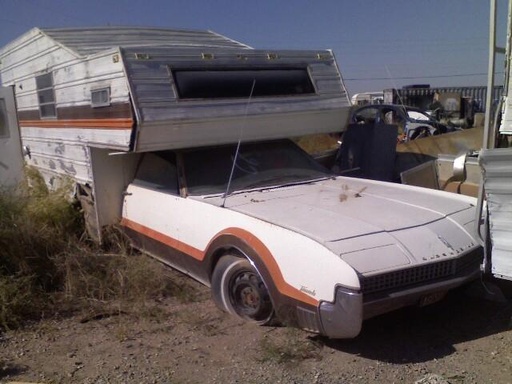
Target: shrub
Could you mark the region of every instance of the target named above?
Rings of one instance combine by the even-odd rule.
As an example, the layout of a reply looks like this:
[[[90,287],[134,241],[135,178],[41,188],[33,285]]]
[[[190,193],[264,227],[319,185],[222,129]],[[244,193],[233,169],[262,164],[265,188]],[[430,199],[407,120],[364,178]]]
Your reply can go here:
[[[55,289],[60,284],[55,279],[57,274],[51,258],[55,255],[65,251],[70,241],[76,240],[82,228],[80,214],[76,208],[67,201],[64,189],[49,193],[44,184],[35,188],[21,188],[16,191],[0,191],[0,275],[9,276],[32,276],[35,284],[45,291]]]
[[[88,311],[113,305],[129,308],[132,313],[138,307],[145,307],[148,301],[166,295],[180,294],[175,285],[168,277],[161,265],[147,258],[135,254],[119,230],[113,228],[107,233],[102,247],[87,240],[80,211],[69,201],[70,189],[63,187],[51,192],[46,187],[41,177],[32,173],[30,185],[15,191],[0,191],[0,329],[16,327],[22,324],[25,319],[38,317],[47,312],[58,312],[72,308]]]

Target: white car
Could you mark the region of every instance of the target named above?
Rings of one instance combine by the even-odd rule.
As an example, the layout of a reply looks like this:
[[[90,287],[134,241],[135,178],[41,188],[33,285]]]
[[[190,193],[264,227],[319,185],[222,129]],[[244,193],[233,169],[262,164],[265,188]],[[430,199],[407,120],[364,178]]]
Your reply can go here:
[[[259,324],[267,324],[276,319],[285,324],[295,326],[333,338],[352,338],[359,334],[364,319],[408,305],[426,305],[441,299],[447,291],[479,277],[483,250],[472,235],[475,217],[475,200],[464,196],[402,185],[335,176],[321,167],[290,140],[262,142],[237,144],[214,147],[147,153],[141,159],[135,178],[125,192],[122,223],[136,247],[211,287],[215,302],[222,309],[234,315]]]

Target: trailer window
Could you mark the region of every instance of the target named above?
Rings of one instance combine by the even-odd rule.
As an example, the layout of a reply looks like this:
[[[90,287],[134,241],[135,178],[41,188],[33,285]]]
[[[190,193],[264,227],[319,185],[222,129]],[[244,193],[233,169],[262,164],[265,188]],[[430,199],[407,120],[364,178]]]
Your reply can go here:
[[[110,89],[111,88],[108,87],[104,88],[91,90],[91,106],[94,108],[108,106],[110,106]]]
[[[36,83],[39,106],[40,114],[41,118],[47,118],[56,117],[56,109],[54,92],[53,83],[53,78],[52,73],[48,73],[36,77]]]
[[[255,69],[239,69],[195,69],[189,70],[171,69],[178,96],[183,99],[207,99],[230,98],[248,98],[251,94],[252,87],[254,82],[254,89],[251,97],[280,96],[288,96],[314,94],[315,90],[309,74],[307,68]]]

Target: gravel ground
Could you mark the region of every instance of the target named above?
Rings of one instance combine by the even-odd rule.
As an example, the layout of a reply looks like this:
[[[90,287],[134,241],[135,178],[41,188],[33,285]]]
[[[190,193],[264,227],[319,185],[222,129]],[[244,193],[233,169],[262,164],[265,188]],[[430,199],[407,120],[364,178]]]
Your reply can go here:
[[[512,383],[512,304],[510,300],[501,302],[489,301],[468,295],[466,290],[455,291],[447,296],[443,301],[425,308],[409,308],[367,321],[361,334],[354,340],[331,340],[286,327],[259,327],[244,323],[216,309],[206,288],[189,280],[190,286],[199,292],[199,300],[182,304],[176,299],[168,299],[158,304],[158,311],[144,316],[132,313],[111,313],[96,317],[73,316],[47,319],[17,331],[11,331],[0,335],[0,382],[17,381],[48,383],[323,383],[419,383],[423,384],[468,383]],[[176,273],[175,279],[188,279]]]

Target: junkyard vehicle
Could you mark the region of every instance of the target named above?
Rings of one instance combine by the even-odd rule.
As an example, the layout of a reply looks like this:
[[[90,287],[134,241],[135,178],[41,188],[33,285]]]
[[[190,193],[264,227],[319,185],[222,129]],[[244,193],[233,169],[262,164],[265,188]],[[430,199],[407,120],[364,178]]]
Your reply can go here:
[[[291,142],[286,140],[242,144],[237,153],[237,145],[159,152],[144,154],[133,182],[128,186],[123,207],[123,223],[137,247],[210,286],[217,305],[233,315],[261,324],[267,324],[274,316],[286,323],[335,338],[354,337],[359,333],[364,319],[407,305],[424,305],[439,300],[447,291],[479,277],[482,251],[471,234],[474,218],[474,199],[431,190],[350,178],[336,177],[321,167]]]
[[[410,184],[427,186],[436,189],[445,187],[449,184],[457,185],[453,192],[466,193],[478,196],[476,230],[478,234],[477,239],[484,248],[483,278],[486,284],[499,282],[505,293],[512,288],[512,183],[512,99],[509,95],[512,75],[512,47],[509,41],[504,49],[496,46],[497,1],[490,0],[490,34],[488,83],[485,95],[485,121],[481,136],[481,148],[475,151],[463,152],[456,156],[440,156],[436,160],[409,170],[405,176],[410,179]],[[495,86],[495,65],[497,53],[505,53],[505,60],[499,59],[505,66],[504,85]],[[508,3],[508,37],[512,36],[512,2]],[[486,288],[486,294],[503,299],[504,294],[490,285],[492,289]]]
[[[102,226],[120,223],[130,237],[134,246],[212,287],[214,300],[223,310],[262,325],[274,319],[334,338],[354,337],[360,332],[363,319],[407,305],[425,305],[440,299],[447,291],[479,277],[482,250],[472,235],[475,217],[474,199],[408,186],[333,176],[286,138],[317,133],[339,132],[346,124],[351,106],[332,51],[257,50],[212,32],[140,28],[32,29],[0,50],[0,72],[2,84],[14,87],[23,145],[31,150],[27,163],[39,170],[49,185],[57,185],[62,177],[73,180],[91,233],[101,240]]]
[[[381,104],[379,105],[369,105],[361,107],[354,111],[351,118],[351,123],[380,124],[393,124],[398,126],[399,141],[404,142],[415,139],[444,133],[454,130],[440,123],[434,118],[418,108],[397,105]]]
[[[383,96],[384,98],[383,92],[362,92],[364,93],[359,93],[352,95],[351,99],[351,103],[354,105],[363,106],[361,105],[376,104],[382,104],[383,102]]]
[[[383,94],[384,104],[400,104],[418,108],[429,111],[437,120],[446,125],[465,129],[473,127],[478,120],[476,114],[485,112],[485,102],[487,95],[487,87],[483,86],[462,86],[432,87],[428,84],[419,84],[402,87],[401,89],[384,89]],[[503,91],[503,85],[495,85],[490,90],[489,96],[495,101],[499,100]]]

